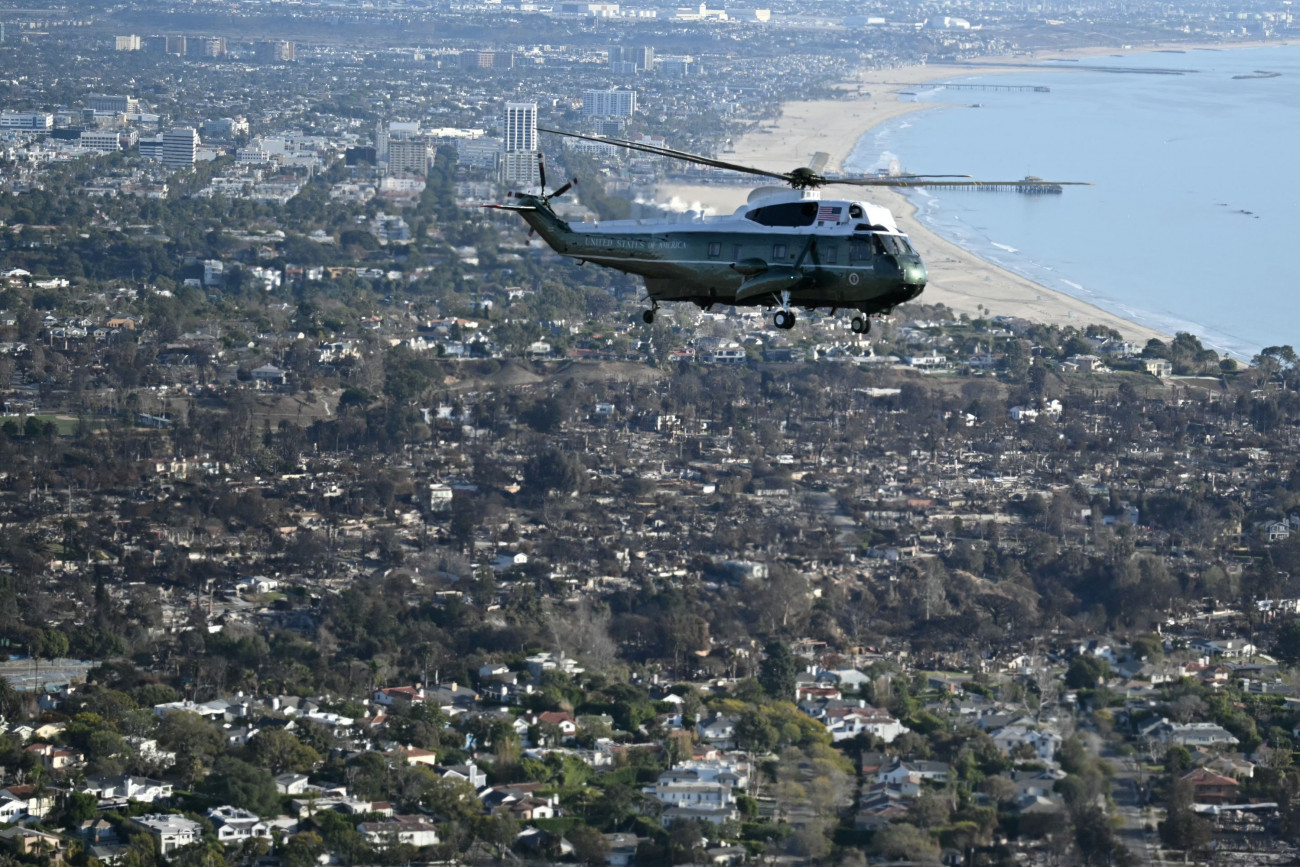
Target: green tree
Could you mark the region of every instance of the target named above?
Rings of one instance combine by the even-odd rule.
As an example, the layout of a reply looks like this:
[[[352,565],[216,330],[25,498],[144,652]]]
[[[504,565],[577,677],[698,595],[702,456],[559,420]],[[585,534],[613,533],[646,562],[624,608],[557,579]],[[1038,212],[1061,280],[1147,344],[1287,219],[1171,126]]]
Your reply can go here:
[[[217,756],[223,753],[226,745],[221,731],[198,714],[186,711],[168,712],[159,725],[158,736],[161,745],[177,754],[176,765],[187,777],[187,782],[191,785],[209,769]]]
[[[1208,846],[1213,837],[1213,829],[1208,821],[1193,811],[1193,787],[1189,780],[1180,779],[1175,781],[1170,791],[1170,797],[1165,820],[1159,824],[1159,832],[1162,842],[1169,847],[1193,855]]]
[[[269,771],[232,757],[225,756],[217,760],[212,774],[205,782],[204,789],[221,803],[231,804],[263,816],[274,816],[280,811],[280,798],[274,779]]]
[[[586,825],[580,825],[568,831],[566,838],[574,848],[574,855],[580,863],[592,865],[605,864],[610,851],[610,846],[605,836],[598,831]]]
[[[780,740],[780,733],[761,709],[751,708],[741,715],[735,726],[736,744],[747,751],[765,755],[775,749]]]
[[[440,778],[424,794],[421,801],[438,820],[468,823],[482,813],[482,805],[473,786],[467,781],[447,778]]]
[[[1137,863],[1137,859],[1117,838],[1114,826],[1104,811],[1093,804],[1075,815],[1075,841],[1084,864],[1094,867],[1128,867]]]
[[[1096,688],[1100,682],[1104,682],[1110,675],[1109,664],[1103,659],[1090,656],[1078,656],[1071,664],[1066,673],[1065,679],[1067,687],[1074,689],[1081,689]]]
[[[782,700],[789,701],[794,699],[796,677],[798,670],[797,660],[786,645],[782,642],[775,640],[768,642],[764,649],[764,658],[761,665],[759,681],[767,695]]]
[[[325,842],[319,834],[311,831],[304,831],[293,835],[281,846],[280,853],[284,867],[315,867],[318,859],[326,850]]]
[[[914,825],[903,823],[895,823],[887,826],[876,832],[871,843],[872,852],[893,860],[907,859],[916,863],[939,863],[940,846],[930,834]]]
[[[301,743],[292,733],[285,730],[272,728],[260,731],[251,738],[248,745],[250,759],[256,764],[267,769],[273,774],[310,771],[320,763],[322,757],[314,749]]]
[[[74,792],[69,795],[65,804],[62,819],[62,823],[64,827],[75,830],[84,822],[94,817],[97,811],[98,799],[94,794]]]
[[[67,634],[59,630],[51,630],[43,631],[37,643],[34,655],[49,660],[64,657],[69,653],[69,640]]]
[[[1291,618],[1279,628],[1273,649],[1273,655],[1280,661],[1289,666],[1295,666],[1300,664],[1300,618]]]

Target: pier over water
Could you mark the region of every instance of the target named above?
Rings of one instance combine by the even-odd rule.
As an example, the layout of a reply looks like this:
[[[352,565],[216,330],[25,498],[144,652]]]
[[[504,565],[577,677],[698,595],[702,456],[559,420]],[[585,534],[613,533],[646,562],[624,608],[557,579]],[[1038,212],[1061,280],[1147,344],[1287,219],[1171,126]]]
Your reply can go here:
[[[891,86],[903,86],[915,88],[922,87],[927,89],[932,88],[938,89],[992,91],[1027,92],[1050,93],[1050,87],[1038,85],[1014,85],[970,83],[927,83],[923,85],[894,82],[883,82],[883,84]]]
[[[955,184],[931,183],[926,186],[931,189],[959,191],[972,190],[976,191],[1015,192],[1032,195],[1049,194],[1063,194],[1063,187],[1059,184],[1047,182],[1035,177],[1028,177],[1018,182],[983,182],[975,184]]]

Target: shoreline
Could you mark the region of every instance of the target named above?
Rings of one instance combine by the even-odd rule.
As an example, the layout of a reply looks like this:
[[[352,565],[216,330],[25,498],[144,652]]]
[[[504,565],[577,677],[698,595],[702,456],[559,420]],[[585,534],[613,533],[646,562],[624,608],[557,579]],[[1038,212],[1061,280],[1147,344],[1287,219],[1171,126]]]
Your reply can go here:
[[[897,89],[964,75],[1024,72],[1024,67],[1007,65],[1061,58],[1125,55],[1169,51],[1222,50],[1295,44],[1290,40],[1222,45],[1204,44],[1077,48],[1036,52],[977,61],[973,66],[919,65],[869,71],[840,86],[845,99],[786,102],[777,121],[764,123],[718,155],[722,159],[779,172],[807,164],[816,151],[831,152],[828,170],[839,172],[858,144],[882,125],[916,111],[939,107],[946,104],[899,102]],[[929,279],[921,303],[943,304],[958,314],[1016,316],[1045,324],[1080,327],[1096,324],[1112,328],[1127,339],[1142,342],[1152,338],[1167,340],[1173,336],[1029,279],[990,262],[934,233],[916,219],[916,206],[900,191],[873,187],[870,200],[890,209],[925,261]],[[657,197],[678,207],[729,213],[744,203],[752,186],[659,184]],[[1048,75],[1069,73],[1069,66],[1042,70]],[[950,167],[925,167],[918,170],[937,171]]]

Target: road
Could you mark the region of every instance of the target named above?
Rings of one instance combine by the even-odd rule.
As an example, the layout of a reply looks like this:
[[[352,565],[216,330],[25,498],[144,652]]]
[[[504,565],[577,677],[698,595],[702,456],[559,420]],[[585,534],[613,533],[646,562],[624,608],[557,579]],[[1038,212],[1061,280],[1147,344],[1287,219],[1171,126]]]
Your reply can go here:
[[[1167,863],[1160,856],[1158,835],[1145,829],[1148,824],[1155,828],[1160,820],[1157,809],[1149,806],[1144,812],[1140,795],[1140,787],[1146,778],[1134,757],[1124,757],[1113,754],[1104,756],[1114,770],[1112,781],[1112,798],[1125,825],[1118,832],[1121,840],[1138,858],[1138,862],[1145,867],[1164,867]]]

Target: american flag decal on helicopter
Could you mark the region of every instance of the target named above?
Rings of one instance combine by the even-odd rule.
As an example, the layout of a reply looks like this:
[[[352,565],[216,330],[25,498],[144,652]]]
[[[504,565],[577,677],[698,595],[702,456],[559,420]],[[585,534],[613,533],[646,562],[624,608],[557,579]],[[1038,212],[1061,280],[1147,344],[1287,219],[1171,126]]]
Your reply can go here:
[[[822,204],[817,211],[816,220],[820,222],[826,221],[839,222],[842,209],[841,205],[834,205]]]

